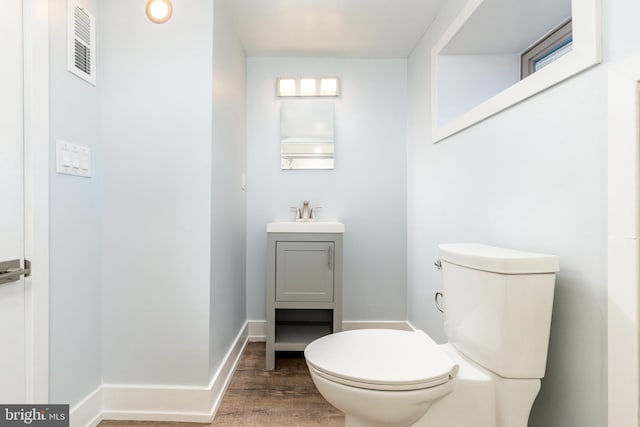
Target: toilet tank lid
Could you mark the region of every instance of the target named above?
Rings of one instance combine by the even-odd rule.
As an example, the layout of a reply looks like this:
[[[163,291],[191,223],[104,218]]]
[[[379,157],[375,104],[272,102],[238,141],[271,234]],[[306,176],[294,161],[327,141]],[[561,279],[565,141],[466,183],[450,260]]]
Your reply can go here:
[[[506,274],[520,274],[553,273],[559,271],[559,267],[557,257],[553,255],[534,253],[501,248],[474,243],[462,243],[458,244],[440,244],[439,247],[441,260],[462,266],[485,271]]]

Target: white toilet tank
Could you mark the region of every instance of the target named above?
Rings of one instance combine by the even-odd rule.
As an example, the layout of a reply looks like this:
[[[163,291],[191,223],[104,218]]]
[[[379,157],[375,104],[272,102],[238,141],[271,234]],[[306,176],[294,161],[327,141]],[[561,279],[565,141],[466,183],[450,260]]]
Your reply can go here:
[[[445,329],[449,342],[470,359],[504,378],[543,378],[545,373],[554,292],[555,272],[559,271],[558,262],[555,256],[523,252],[476,244],[441,244],[439,248],[442,263]]]

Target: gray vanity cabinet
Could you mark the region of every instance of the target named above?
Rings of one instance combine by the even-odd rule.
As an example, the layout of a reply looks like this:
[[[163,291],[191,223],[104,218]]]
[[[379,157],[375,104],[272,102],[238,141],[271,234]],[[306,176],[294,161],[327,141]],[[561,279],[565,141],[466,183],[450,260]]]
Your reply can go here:
[[[269,232],[268,237],[267,317],[266,334],[266,370],[273,370],[275,366],[275,351],[302,351],[308,343],[322,336],[342,330],[342,233],[299,233],[295,232],[279,233]]]
[[[276,280],[275,285],[276,301],[302,301],[329,302],[333,301],[334,280],[333,257],[335,241],[292,242],[288,241],[277,241],[276,246]]]

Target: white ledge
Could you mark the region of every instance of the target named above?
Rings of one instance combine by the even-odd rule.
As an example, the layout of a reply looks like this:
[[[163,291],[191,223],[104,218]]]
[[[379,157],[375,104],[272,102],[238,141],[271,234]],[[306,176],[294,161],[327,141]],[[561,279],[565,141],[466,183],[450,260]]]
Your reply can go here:
[[[267,224],[267,232],[270,233],[344,233],[344,224],[339,222],[333,221],[311,222],[297,222],[291,221],[289,222],[273,222]]]

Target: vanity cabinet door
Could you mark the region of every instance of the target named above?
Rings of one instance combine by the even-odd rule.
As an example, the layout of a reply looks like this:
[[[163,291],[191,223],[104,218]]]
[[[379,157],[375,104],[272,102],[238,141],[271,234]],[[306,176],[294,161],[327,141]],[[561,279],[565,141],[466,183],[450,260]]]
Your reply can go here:
[[[285,302],[332,302],[334,297],[334,255],[335,251],[334,242],[300,242],[278,241],[276,245],[276,301]]]

